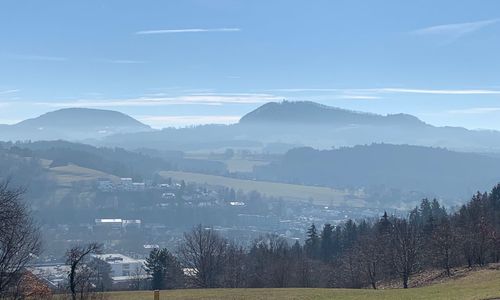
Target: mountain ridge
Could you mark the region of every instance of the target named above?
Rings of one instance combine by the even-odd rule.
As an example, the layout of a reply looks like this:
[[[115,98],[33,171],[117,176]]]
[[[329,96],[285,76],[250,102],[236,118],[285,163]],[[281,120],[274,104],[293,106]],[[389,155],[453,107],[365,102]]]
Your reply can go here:
[[[123,113],[117,111],[86,108],[65,108],[45,113],[36,117],[24,120],[12,125],[0,125],[0,138],[4,140],[24,140],[29,139],[33,140],[52,139],[82,140],[85,139],[98,139],[108,135],[120,133],[129,133],[145,131],[152,131],[151,127]]]
[[[420,126],[429,125],[412,115],[403,113],[383,115],[372,113],[351,110],[329,106],[310,101],[283,101],[281,102],[269,102],[248,113],[241,118],[239,124],[252,125],[260,123],[291,123],[314,124],[332,124],[341,125],[358,124]]]

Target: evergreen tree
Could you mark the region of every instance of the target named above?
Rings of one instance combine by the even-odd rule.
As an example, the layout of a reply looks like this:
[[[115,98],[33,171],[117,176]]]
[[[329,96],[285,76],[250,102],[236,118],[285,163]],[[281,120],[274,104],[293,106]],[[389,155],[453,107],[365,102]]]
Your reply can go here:
[[[307,238],[305,242],[305,249],[308,256],[312,258],[318,258],[320,251],[320,239],[317,232],[316,226],[313,223],[310,228],[307,231]]]
[[[333,226],[330,224],[325,224],[321,233],[321,257],[324,262],[331,262],[333,257],[334,250],[333,247],[334,247],[333,240]]]
[[[146,260],[145,264],[146,270],[152,277],[152,282],[151,282],[153,290],[158,290],[166,288],[165,287],[166,269],[166,249],[162,249],[154,248],[150,253]]]
[[[150,253],[148,258],[146,258],[145,269],[152,277],[152,289],[170,289],[183,287],[184,283],[184,275],[180,264],[174,255],[165,248],[161,249],[154,248]]]

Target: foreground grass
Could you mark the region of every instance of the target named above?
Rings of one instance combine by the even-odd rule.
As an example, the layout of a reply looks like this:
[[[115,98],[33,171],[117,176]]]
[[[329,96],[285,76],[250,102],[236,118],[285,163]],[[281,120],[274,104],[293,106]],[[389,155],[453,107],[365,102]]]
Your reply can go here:
[[[378,290],[360,289],[299,289],[295,288],[285,289],[209,289],[187,290],[161,291],[160,296],[161,300],[172,299],[287,299],[345,299],[349,300],[354,299],[416,299],[491,299],[500,298],[500,271],[496,270],[484,270],[459,279],[451,280],[445,283],[437,284],[430,286],[405,290],[401,289]],[[107,294],[109,300],[116,300],[120,299],[127,300],[140,300],[153,299],[153,291],[144,291],[142,292],[115,292]]]
[[[307,201],[311,198],[317,205],[334,206],[343,206],[362,207],[365,205],[362,194],[356,195],[350,195],[343,191],[325,187],[310,186],[272,182],[248,180],[196,173],[173,171],[164,171],[159,174],[165,178],[169,177],[178,180],[183,180],[187,182],[192,182],[200,184],[206,184],[216,186],[223,186],[237,190],[241,189],[242,191],[247,192],[255,190],[268,196],[279,197],[289,200]]]

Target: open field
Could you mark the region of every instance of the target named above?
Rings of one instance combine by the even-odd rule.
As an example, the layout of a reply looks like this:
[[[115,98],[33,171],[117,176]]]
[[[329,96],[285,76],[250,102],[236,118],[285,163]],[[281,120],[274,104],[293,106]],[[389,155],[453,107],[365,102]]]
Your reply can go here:
[[[257,166],[265,165],[269,162],[267,162],[256,160],[250,160],[246,159],[232,158],[233,159],[223,160],[221,162],[225,163],[229,172],[252,172],[254,167]]]
[[[96,180],[99,178],[106,178],[116,182],[120,179],[113,175],[108,174],[97,170],[86,168],[71,164],[67,164],[69,165],[49,168],[49,172],[54,175],[57,181],[60,186],[70,186],[74,182],[83,181]]]
[[[102,172],[97,170],[81,167],[73,164],[69,164],[65,166],[61,166],[55,167],[50,168],[51,161],[47,160],[43,160],[42,165],[46,168],[49,173],[55,180],[57,185],[57,189],[55,195],[55,200],[58,201],[62,200],[67,194],[71,192],[73,183],[97,180],[97,179],[102,178],[106,178],[112,181],[117,182],[119,181],[119,178],[113,175]]]
[[[192,182],[202,184],[206,184],[214,186],[224,186],[237,190],[241,189],[245,192],[249,192],[255,190],[268,196],[281,197],[287,200],[309,201],[312,198],[316,204],[328,206],[341,206],[364,207],[364,202],[362,192],[358,195],[350,195],[346,192],[325,187],[308,186],[260,181],[236,179],[227,177],[195,173],[172,171],[164,171],[160,173],[165,179],[169,177],[178,180],[183,180],[187,182]]]
[[[344,299],[348,300],[361,299],[416,299],[491,299],[500,298],[500,270],[483,270],[472,274],[466,277],[451,280],[445,283],[437,284],[421,288],[376,290],[364,289],[299,289],[295,288],[285,289],[210,289],[188,290],[161,291],[160,298],[164,300],[169,299],[280,299]],[[153,299],[153,292],[149,291],[144,291],[140,292],[114,292],[107,294],[110,300],[140,300]]]
[[[244,157],[240,155],[235,155],[230,158],[221,158],[222,154],[215,158],[211,153],[195,152],[196,153],[190,152],[192,153],[187,153],[186,158],[208,160],[220,162],[225,164],[229,172],[252,172],[255,166],[260,166],[265,165],[270,163],[270,161],[259,159],[255,159]]]

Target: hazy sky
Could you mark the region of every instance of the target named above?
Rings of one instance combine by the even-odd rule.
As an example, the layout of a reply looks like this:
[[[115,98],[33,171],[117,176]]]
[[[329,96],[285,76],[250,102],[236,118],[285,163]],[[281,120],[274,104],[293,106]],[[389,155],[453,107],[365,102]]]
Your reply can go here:
[[[411,113],[432,124],[500,129],[500,1],[459,0],[406,1],[370,0],[281,1],[265,0],[132,1],[118,0],[45,1],[1,0],[0,5],[0,123],[11,123],[55,109],[74,106],[112,109],[122,111],[156,127],[197,123],[228,123],[237,121],[238,117],[268,101],[293,100],[311,100],[330,105],[385,114],[400,112]]]

